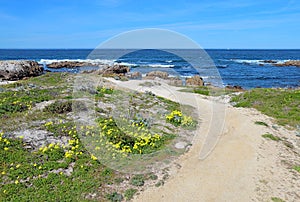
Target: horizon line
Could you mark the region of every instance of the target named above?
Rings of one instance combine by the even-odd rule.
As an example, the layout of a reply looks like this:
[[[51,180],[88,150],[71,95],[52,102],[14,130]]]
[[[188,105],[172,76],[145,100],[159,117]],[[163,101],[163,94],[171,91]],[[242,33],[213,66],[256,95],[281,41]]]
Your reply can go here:
[[[196,50],[200,49],[209,50],[300,50],[300,48],[176,48],[157,48],[157,50],[180,50],[180,49],[185,50]],[[0,48],[0,50],[94,50],[98,48],[96,48]],[[146,49],[148,48],[104,48],[102,49],[101,47],[101,50],[121,50],[119,49],[128,50],[137,50]],[[148,49],[151,49],[155,50],[156,49],[150,48]]]

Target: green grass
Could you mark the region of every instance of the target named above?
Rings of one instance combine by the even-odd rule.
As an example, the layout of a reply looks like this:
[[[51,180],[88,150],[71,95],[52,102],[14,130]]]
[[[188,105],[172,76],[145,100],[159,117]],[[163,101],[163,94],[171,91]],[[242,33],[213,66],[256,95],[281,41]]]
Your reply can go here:
[[[236,92],[240,92],[240,90],[231,89],[221,88],[210,86],[203,86],[199,87],[187,87],[183,89],[179,90],[182,92],[187,92],[199,94],[209,96],[219,96],[229,94]]]
[[[284,202],[284,200],[280,198],[276,197],[272,197],[271,200],[274,202]]]
[[[298,166],[294,166],[293,169],[300,173],[300,165],[296,165]]]
[[[237,96],[233,97],[231,101],[234,102],[236,107],[250,107],[255,108],[265,114],[271,117],[274,117],[280,125],[288,125],[294,127],[300,124],[300,90],[278,89],[253,89]]]
[[[268,124],[264,122],[260,121],[256,121],[255,124],[264,126],[268,127]]]
[[[269,133],[265,133],[267,134],[263,134],[262,137],[268,139],[275,141],[277,141],[282,140],[280,138]]]

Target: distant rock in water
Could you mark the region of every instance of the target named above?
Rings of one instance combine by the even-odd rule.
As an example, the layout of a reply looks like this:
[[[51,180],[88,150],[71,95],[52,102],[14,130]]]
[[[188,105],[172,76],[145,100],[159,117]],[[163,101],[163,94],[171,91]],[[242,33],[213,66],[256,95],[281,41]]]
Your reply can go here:
[[[48,68],[58,69],[61,68],[71,68],[87,66],[97,66],[94,64],[86,62],[72,61],[62,61],[60,62],[54,62],[50,64],[47,65]]]
[[[38,76],[42,74],[43,72],[43,67],[39,66],[40,65],[36,62],[34,61],[14,60],[7,61],[9,60],[5,61],[0,61],[0,79],[7,80],[19,80],[26,77]]]
[[[97,74],[108,77],[121,76],[123,76],[130,71],[130,68],[128,66],[116,64],[112,66],[106,66],[101,69],[96,71]]]
[[[263,63],[274,64],[278,62],[274,60],[273,60],[261,60],[263,61],[258,61]]]
[[[186,81],[186,86],[202,86],[204,85],[204,81],[203,80],[200,76],[196,75],[190,78],[187,78]]]
[[[300,67],[300,60],[289,60],[291,61],[287,61],[283,63],[278,63],[273,65],[280,67],[289,66],[293,66]]]

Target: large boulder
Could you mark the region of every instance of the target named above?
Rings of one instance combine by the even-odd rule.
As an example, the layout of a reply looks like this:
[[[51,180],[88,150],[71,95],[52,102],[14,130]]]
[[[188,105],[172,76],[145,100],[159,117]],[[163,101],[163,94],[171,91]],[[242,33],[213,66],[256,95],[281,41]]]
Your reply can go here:
[[[43,67],[39,66],[37,62],[33,61],[16,60],[13,60],[9,61],[0,61],[0,79],[7,80],[18,80],[27,77],[36,76],[41,75],[43,71]]]
[[[203,80],[200,76],[196,75],[190,78],[187,78],[186,81],[186,86],[202,86],[204,85],[204,81]]]
[[[169,75],[167,72],[157,71],[154,71],[147,73],[145,79],[152,79],[157,78],[166,79],[170,76]]]
[[[126,77],[129,79],[141,79],[142,78],[142,74],[139,72],[130,72],[126,74]]]
[[[58,69],[61,68],[73,68],[85,66],[95,66],[94,64],[86,62],[72,61],[61,61],[59,62],[54,62],[50,64],[47,65],[48,68]]]
[[[119,76],[123,76],[130,71],[130,68],[128,66],[116,64],[112,66],[106,66],[101,69],[97,71],[97,74],[104,76],[110,77]]]

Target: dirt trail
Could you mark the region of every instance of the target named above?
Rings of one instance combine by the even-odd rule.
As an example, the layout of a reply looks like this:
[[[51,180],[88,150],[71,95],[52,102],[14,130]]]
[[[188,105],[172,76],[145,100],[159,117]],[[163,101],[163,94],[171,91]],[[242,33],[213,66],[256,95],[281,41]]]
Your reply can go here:
[[[162,84],[150,87],[142,87],[138,84],[145,81],[129,81],[121,83],[123,87],[141,91],[150,91],[156,94],[183,104],[189,104],[193,106],[198,110],[199,114],[200,127],[193,142],[193,145],[188,153],[179,158],[177,162],[181,167],[177,172],[172,175],[162,187],[151,187],[146,190],[135,198],[135,201],[173,201],[231,201],[271,201],[271,197],[279,197],[287,201],[300,201],[300,174],[293,170],[288,163],[283,163],[283,159],[288,162],[299,163],[299,138],[295,137],[294,131],[289,131],[280,127],[275,129],[258,125],[253,122],[258,121],[263,121],[272,126],[272,119],[267,117],[252,109],[241,109],[235,108],[227,104],[223,104],[207,99],[202,96],[189,93],[179,92],[177,88]],[[287,138],[294,147],[293,151],[282,143],[264,139],[261,135],[267,132]]]

